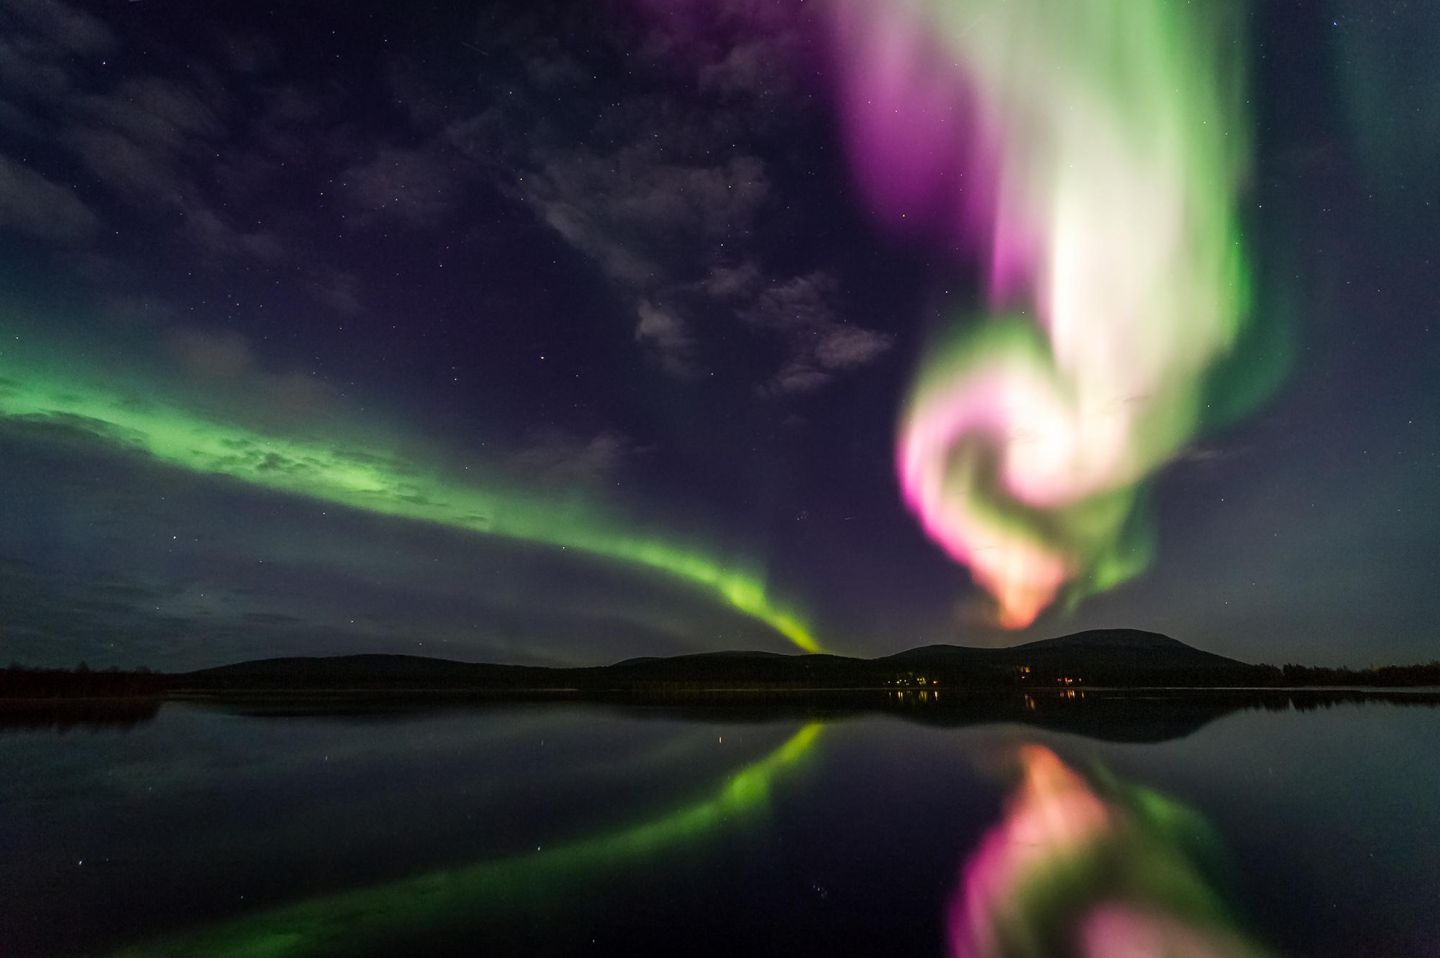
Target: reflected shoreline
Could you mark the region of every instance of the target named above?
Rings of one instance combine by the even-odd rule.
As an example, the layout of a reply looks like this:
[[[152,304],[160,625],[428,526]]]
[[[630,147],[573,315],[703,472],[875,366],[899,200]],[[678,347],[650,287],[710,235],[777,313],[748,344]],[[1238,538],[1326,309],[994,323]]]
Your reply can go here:
[[[1160,742],[1186,737],[1212,722],[1240,711],[1300,712],[1361,703],[1440,708],[1440,689],[1112,688],[1011,690],[777,689],[657,690],[527,690],[488,692],[449,689],[363,690],[232,689],[221,692],[180,692],[149,697],[0,699],[0,734],[42,731],[129,731],[154,720],[165,707],[193,707],[256,718],[401,717],[442,712],[471,712],[480,717],[515,709],[550,708],[595,708],[632,717],[707,722],[841,721],[870,716],[889,716],[926,726],[951,727],[1013,724],[1114,742]]]

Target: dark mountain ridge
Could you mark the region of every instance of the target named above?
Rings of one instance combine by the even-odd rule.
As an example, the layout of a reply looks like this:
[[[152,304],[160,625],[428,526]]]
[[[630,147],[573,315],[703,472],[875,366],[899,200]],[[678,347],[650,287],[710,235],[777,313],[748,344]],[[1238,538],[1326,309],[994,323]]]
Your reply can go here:
[[[1018,665],[1064,661],[1077,663],[1105,661],[1137,667],[1242,666],[1246,663],[1199,649],[1160,633],[1131,629],[1104,629],[1084,631],[1007,647],[977,647],[946,645],[933,645],[915,648],[883,657],[879,661],[906,662],[958,661],[964,659],[988,663],[1011,663]]]
[[[1358,670],[1250,664],[1201,650],[1162,634],[1128,629],[1086,631],[1005,648],[930,645],[872,659],[823,654],[730,651],[629,659],[608,666],[562,667],[476,663],[400,654],[375,654],[261,659],[183,673],[125,672],[12,667],[0,671],[0,700],[75,699],[200,695],[333,696],[374,693],[388,697],[437,693],[491,697],[561,697],[741,695],[876,692],[902,696],[949,690],[1073,691],[1103,688],[1161,688],[1440,687],[1440,663]]]
[[[933,645],[872,659],[823,654],[732,651],[628,659],[609,666],[567,668],[471,663],[406,655],[368,655],[278,658],[245,662],[170,676],[175,688],[429,688],[615,690],[664,687],[773,689],[792,688],[907,688],[1099,684],[1103,682],[1135,685],[1144,681],[1189,679],[1206,685],[1239,680],[1256,667],[1204,651],[1158,633],[1122,629],[1087,631],[1006,648]]]

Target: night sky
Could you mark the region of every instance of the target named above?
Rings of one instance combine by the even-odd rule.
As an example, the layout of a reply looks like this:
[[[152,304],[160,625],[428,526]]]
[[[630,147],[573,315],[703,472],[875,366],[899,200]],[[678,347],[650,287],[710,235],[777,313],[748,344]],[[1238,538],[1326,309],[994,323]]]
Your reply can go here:
[[[947,230],[902,166],[933,141],[866,144],[852,119],[889,94],[858,66],[851,1],[324,3],[0,0],[0,658],[33,664],[191,668],[268,655],[403,652],[473,660],[565,664],[728,648],[880,655],[927,643],[1006,644],[1092,627],[1146,627],[1246,661],[1354,664],[1431,660],[1440,655],[1440,94],[1440,5],[1417,1],[1255,2],[1225,45],[1238,99],[1223,137],[1234,188],[1209,204],[1242,238],[1249,290],[1240,331],[1197,379],[1195,425],[1136,477],[1101,551],[1066,519],[1034,519],[1086,556],[1027,628],[1002,629],[994,599],[918,520],[897,476],[897,447],[939,343],[986,323],[985,253]],[[1063,68],[1028,84],[1037,117],[1080,101]],[[1081,248],[1101,248],[1119,231],[1092,215]],[[1208,296],[1169,288],[1184,316]],[[1088,180],[1078,195],[1094,208],[1105,188]],[[920,114],[905,121],[930,133],[948,124]],[[990,42],[981,21],[955,43]]]

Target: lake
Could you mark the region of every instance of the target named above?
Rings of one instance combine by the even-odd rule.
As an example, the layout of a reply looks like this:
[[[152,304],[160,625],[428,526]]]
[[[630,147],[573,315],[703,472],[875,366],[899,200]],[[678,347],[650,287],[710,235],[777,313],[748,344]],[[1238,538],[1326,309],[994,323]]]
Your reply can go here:
[[[1440,709],[1417,704],[1343,702],[1298,709],[1284,696],[1205,709],[1127,694],[1122,712],[1098,712],[1095,697],[1027,703],[1041,725],[910,701],[887,713],[714,708],[692,710],[575,705],[363,709],[348,715],[168,702],[152,717],[115,725],[9,724],[0,741],[0,955],[433,955],[538,954],[771,955],[1116,953],[1163,941],[1178,954],[1440,955]]]

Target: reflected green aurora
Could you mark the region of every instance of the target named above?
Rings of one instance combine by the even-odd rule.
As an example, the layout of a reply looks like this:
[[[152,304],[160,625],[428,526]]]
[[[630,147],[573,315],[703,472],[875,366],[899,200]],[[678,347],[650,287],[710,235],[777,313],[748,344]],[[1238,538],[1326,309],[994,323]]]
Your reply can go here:
[[[799,615],[772,600],[761,572],[660,538],[637,534],[574,495],[560,501],[497,486],[481,486],[431,470],[385,449],[280,435],[216,415],[208,415],[158,396],[158,390],[106,387],[107,377],[67,358],[58,360],[39,351],[22,350],[23,338],[9,335],[0,352],[0,423],[46,426],[109,448],[138,454],[190,472],[225,477],[260,487],[375,514],[433,523],[471,533],[520,540],[645,569],[696,586],[741,613],[768,626],[804,652],[817,652],[821,647]]]
[[[767,806],[775,777],[792,768],[811,750],[823,726],[818,722],[805,725],[772,752],[729,777],[714,796],[639,825],[522,856],[482,862],[469,867],[434,872],[380,886],[319,897],[234,920],[138,944],[113,953],[112,958],[207,955],[213,958],[292,958],[363,953],[388,940],[413,937],[448,925],[473,921],[478,913],[534,895],[548,901],[563,885],[592,881],[599,872],[693,843],[731,823],[761,813]]]

